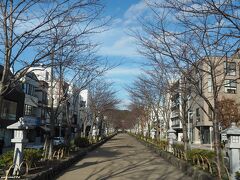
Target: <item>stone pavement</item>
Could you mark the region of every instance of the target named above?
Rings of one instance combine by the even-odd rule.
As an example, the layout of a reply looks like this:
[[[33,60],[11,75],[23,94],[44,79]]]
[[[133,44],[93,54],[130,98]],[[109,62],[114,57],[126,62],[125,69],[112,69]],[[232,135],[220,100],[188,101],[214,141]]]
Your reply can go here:
[[[132,137],[127,134],[119,134],[100,147],[91,152],[85,157],[77,163],[67,169],[62,175],[57,178],[59,180],[94,180],[115,179],[122,180],[120,179],[129,180],[184,180],[190,180],[191,178],[186,176],[180,171],[176,168],[165,161],[136,140],[136,139]]]

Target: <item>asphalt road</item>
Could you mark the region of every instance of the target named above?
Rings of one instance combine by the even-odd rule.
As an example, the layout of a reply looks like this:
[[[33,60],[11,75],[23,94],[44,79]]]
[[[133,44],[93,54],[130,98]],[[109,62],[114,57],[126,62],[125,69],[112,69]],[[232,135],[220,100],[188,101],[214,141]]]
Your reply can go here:
[[[91,152],[85,157],[77,163],[65,171],[57,180],[102,180],[106,179],[129,180],[189,180],[192,178],[186,176],[179,170],[175,167],[171,165],[137,141],[132,137],[126,134],[118,134],[102,146]]]

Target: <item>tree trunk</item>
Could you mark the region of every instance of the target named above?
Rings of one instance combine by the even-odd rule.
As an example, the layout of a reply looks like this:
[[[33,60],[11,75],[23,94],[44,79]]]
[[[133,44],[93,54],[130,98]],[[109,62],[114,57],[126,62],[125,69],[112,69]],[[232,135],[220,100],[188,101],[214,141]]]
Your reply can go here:
[[[55,134],[55,117],[54,106],[53,89],[53,78],[54,74],[53,74],[54,58],[54,50],[52,50],[51,57],[51,82],[50,87],[51,85],[50,89],[51,87],[50,92],[51,90],[50,95],[51,101],[50,120],[50,134],[48,144],[49,142],[48,148],[49,146],[48,153],[48,159],[52,159],[53,153],[53,138]]]
[[[93,127],[95,123],[96,117],[95,113],[94,112],[93,118],[91,122],[91,125],[89,135],[89,139],[92,139],[93,137]]]
[[[217,116],[218,110],[216,106],[217,102],[215,98],[214,101],[214,105],[213,122],[213,136],[214,146],[214,150],[216,154],[216,160],[218,171],[218,178],[221,179],[221,168],[223,163],[221,155],[220,139],[219,134],[220,136],[219,127],[219,122],[217,118]]]

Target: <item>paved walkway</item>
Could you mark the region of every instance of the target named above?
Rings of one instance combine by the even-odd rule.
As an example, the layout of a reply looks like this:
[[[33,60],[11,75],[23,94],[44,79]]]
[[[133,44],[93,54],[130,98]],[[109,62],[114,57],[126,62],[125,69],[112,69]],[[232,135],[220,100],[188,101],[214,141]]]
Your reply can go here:
[[[102,180],[106,179],[131,180],[189,180],[192,178],[187,177],[180,171],[161,158],[137,141],[132,137],[126,134],[119,134],[113,138],[99,148],[91,152],[83,159],[68,169],[57,179],[62,180]]]

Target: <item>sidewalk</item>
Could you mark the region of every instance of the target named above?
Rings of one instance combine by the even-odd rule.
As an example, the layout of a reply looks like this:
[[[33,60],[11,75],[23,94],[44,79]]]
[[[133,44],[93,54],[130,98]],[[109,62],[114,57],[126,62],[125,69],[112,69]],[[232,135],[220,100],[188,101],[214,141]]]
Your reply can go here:
[[[91,152],[83,159],[74,165],[68,168],[57,180],[76,180],[80,179],[97,180],[95,179],[102,180],[106,179],[117,180],[121,180],[125,179],[134,180],[153,180],[157,179],[176,180],[191,180],[192,178],[187,176],[177,168],[167,162],[135,139],[127,134],[118,134],[102,146]]]

